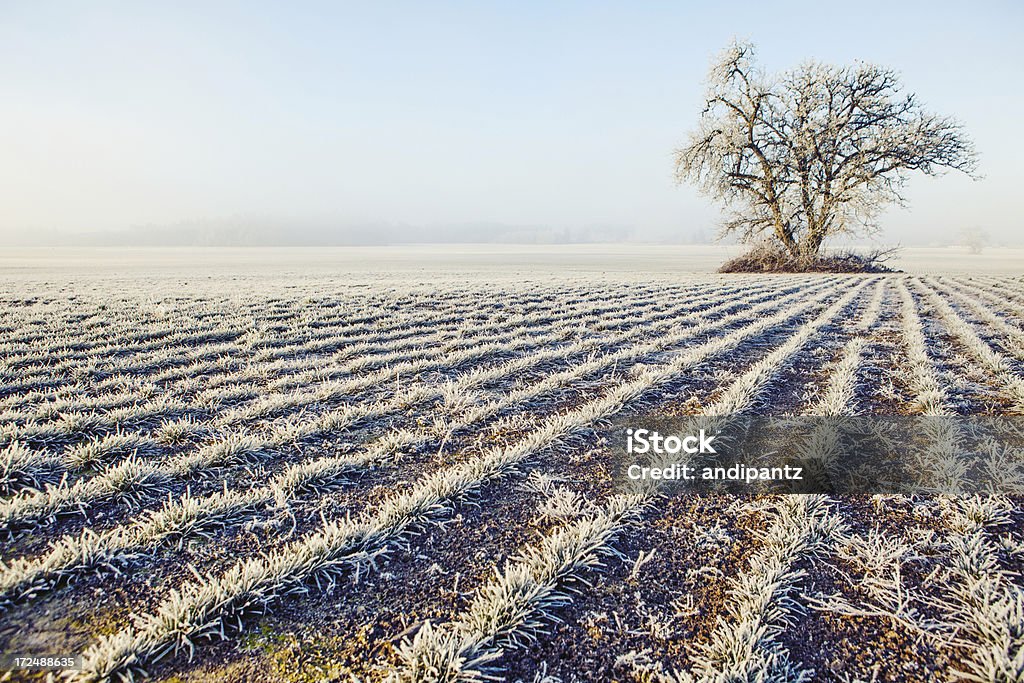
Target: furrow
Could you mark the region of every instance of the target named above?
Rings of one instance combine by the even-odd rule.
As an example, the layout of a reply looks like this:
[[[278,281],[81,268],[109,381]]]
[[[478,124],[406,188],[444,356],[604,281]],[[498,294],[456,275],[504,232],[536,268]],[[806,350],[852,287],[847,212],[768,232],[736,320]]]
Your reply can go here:
[[[285,503],[306,491],[327,489],[355,470],[380,464],[398,450],[434,441],[439,437],[433,429],[418,432],[400,431],[386,437],[363,453],[317,459],[289,466],[266,486],[243,492],[225,492],[202,498],[187,496],[178,501],[171,502],[124,532],[120,528],[104,534],[88,531],[61,539],[48,554],[36,560],[18,559],[0,573],[0,603],[7,604],[30,595],[38,595],[58,582],[129,552],[138,552],[154,544],[177,540],[225,524],[238,521],[251,511],[272,502]],[[445,438],[510,408],[533,402],[545,394],[585,376],[681,343],[724,326],[731,320],[752,318],[797,297],[793,294],[779,299],[776,292],[771,301],[755,305],[726,320],[671,332],[679,323],[673,319],[651,330],[638,326],[622,334],[617,341],[626,341],[659,331],[653,341],[600,356],[548,377],[540,382],[511,392],[501,399],[469,410],[460,421],[445,426]],[[520,371],[531,364],[522,359],[490,371],[473,373],[447,387],[456,395],[481,383]],[[702,302],[696,303],[690,316],[698,321],[759,298],[756,294],[701,309]],[[282,440],[295,440],[301,436],[294,433]],[[302,437],[313,433],[304,425]],[[320,424],[318,428],[327,429],[330,425]]]
[[[478,457],[430,475],[358,518],[332,522],[303,538],[262,557],[241,561],[220,575],[192,582],[172,591],[154,612],[137,617],[133,626],[103,638],[85,653],[85,668],[77,676],[88,681],[127,674],[172,650],[191,646],[195,639],[223,634],[227,620],[251,611],[258,611],[284,595],[307,588],[310,581],[330,581],[356,567],[365,568],[419,528],[446,515],[456,501],[480,489],[485,483],[513,474],[529,458],[552,443],[622,409],[624,405],[699,364],[821,304],[818,299],[795,306],[678,355],[671,363],[648,371],[643,377],[623,383],[603,396],[569,412],[554,417],[513,445],[493,448]],[[840,297],[843,308],[856,293],[856,289]],[[831,317],[839,303],[827,308]]]
[[[599,513],[558,528],[538,545],[522,551],[523,558],[496,574],[496,578],[480,589],[466,613],[456,621],[438,628],[428,625],[400,647],[402,664],[391,677],[400,681],[469,681],[478,680],[497,674],[489,663],[506,649],[518,647],[542,633],[545,623],[552,619],[551,610],[567,602],[566,581],[598,563],[603,555],[615,554],[609,545],[628,523],[635,521],[644,506],[653,504],[662,492],[660,481],[653,481],[638,494],[614,496]],[[846,294],[811,321],[806,323],[784,343],[732,383],[724,396],[703,411],[701,415],[714,416],[732,415],[751,408],[757,395],[766,387],[769,380],[822,328],[849,306],[866,282]],[[784,539],[793,530],[786,528],[780,532]],[[788,519],[798,517],[793,511]]]

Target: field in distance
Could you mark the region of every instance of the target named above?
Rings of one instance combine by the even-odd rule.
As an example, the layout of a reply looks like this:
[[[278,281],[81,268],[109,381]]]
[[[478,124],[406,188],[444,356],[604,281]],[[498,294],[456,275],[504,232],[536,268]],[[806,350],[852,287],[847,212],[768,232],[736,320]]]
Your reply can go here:
[[[541,245],[457,244],[437,245],[327,247],[89,248],[6,248],[0,255],[0,278],[16,281],[76,278],[86,282],[99,277],[214,277],[221,275],[272,277],[281,276],[367,277],[382,273],[389,281],[413,277],[421,282],[424,274],[447,278],[519,279],[525,275],[542,279],[575,275],[643,278],[712,273],[723,263],[743,252],[744,247],[735,245],[683,245],[601,244]],[[979,254],[971,254],[966,247],[903,247],[889,265],[910,274],[1020,275],[1024,269],[1024,248],[988,248]]]
[[[42,267],[37,256],[5,255],[0,268],[0,652],[84,656],[73,680],[139,679],[205,681],[405,680],[642,681],[735,680],[1019,680],[1024,670],[1024,500],[1019,496],[664,496],[656,487],[626,494],[613,482],[609,419],[654,410],[683,415],[1020,415],[1024,410],[1024,280],[1011,275],[737,276],[674,273],[651,251],[647,269],[628,269],[608,253],[561,268],[486,268],[379,265],[333,271],[328,256],[305,268],[290,260],[209,268],[202,263],[118,267],[107,253]],[[928,450],[929,465],[953,478],[961,473],[953,421]],[[992,453],[993,470],[1020,472],[1019,451]]]

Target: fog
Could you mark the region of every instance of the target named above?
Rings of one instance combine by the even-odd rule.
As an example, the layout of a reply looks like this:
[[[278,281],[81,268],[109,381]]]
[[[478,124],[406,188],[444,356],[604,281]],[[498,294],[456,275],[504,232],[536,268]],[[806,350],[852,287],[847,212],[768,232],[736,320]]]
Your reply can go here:
[[[754,40],[764,67],[779,70],[811,57],[831,62],[873,61],[901,69],[905,85],[933,110],[958,117],[978,145],[982,181],[960,177],[914,178],[906,191],[910,206],[884,215],[884,243],[936,245],[956,242],[964,228],[983,228],[995,244],[1021,244],[1016,165],[1024,149],[1016,116],[1024,98],[1016,88],[1024,52],[1016,34],[1024,14],[1017,3],[866,3],[850,15],[809,2],[770,7],[770,3],[724,4],[717,8],[662,4],[518,3],[476,5],[427,3],[265,5],[258,3],[6,3],[0,11],[0,73],[6,94],[0,116],[4,144],[0,162],[0,243],[9,244],[189,245],[372,244],[415,242],[705,242],[715,234],[720,211],[690,188],[674,185],[671,153],[698,119],[707,60],[735,36]]]

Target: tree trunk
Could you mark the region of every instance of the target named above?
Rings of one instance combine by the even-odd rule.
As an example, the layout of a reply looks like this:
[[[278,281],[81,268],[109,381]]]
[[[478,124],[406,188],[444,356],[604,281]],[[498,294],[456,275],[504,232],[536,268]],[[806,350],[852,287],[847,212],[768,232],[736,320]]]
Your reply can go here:
[[[777,223],[775,225],[775,233],[777,238],[790,254],[795,257],[799,255],[799,246],[792,236],[791,232],[786,229],[784,225]]]
[[[805,261],[811,261],[816,258],[819,252],[825,236],[824,231],[812,231],[807,234],[800,244],[799,253],[799,258]]]

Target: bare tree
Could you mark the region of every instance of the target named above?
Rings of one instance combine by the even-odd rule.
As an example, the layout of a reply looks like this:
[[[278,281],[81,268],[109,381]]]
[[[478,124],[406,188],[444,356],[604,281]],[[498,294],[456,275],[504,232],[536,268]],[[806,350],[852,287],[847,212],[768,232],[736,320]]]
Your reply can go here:
[[[735,42],[721,54],[710,70],[706,103],[699,126],[675,157],[677,181],[691,181],[731,210],[722,234],[737,233],[744,242],[754,241],[766,232],[794,257],[809,260],[817,255],[825,239],[836,233],[876,232],[878,213],[889,204],[905,202],[900,192],[911,170],[934,175],[951,168],[973,176],[977,161],[973,146],[955,120],[923,111],[913,94],[903,94],[896,71],[865,63],[842,67],[810,62],[771,78],[753,65],[753,45]]]

